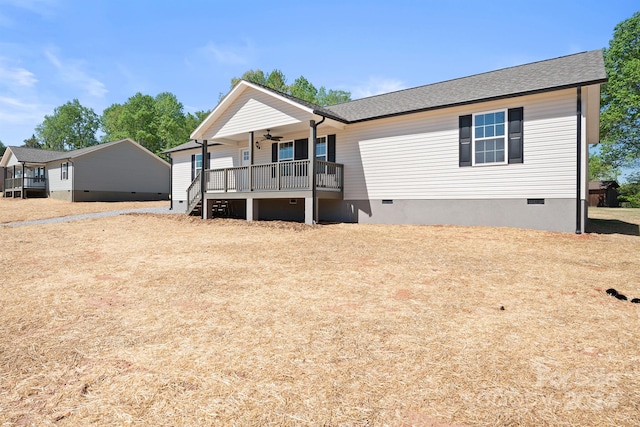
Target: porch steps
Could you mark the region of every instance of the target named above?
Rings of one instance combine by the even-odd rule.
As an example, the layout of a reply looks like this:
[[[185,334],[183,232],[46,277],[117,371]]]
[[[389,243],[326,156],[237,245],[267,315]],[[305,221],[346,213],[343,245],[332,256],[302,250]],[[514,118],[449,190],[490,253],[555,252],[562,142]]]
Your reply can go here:
[[[231,213],[230,204],[228,200],[213,200],[212,211],[210,217],[215,218],[225,218],[229,217]],[[194,216],[202,216],[202,201],[199,201],[192,209],[189,213],[189,215]]]
[[[200,200],[199,202],[194,205],[188,213],[188,215],[193,216],[201,216],[202,212],[202,201]]]

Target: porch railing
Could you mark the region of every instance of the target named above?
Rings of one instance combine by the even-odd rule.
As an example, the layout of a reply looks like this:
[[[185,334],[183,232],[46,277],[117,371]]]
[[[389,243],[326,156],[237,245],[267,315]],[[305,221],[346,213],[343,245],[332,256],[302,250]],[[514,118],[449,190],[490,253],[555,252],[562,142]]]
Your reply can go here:
[[[42,177],[24,177],[24,187],[26,188],[45,189],[46,187],[46,178]]]
[[[200,181],[201,172],[198,172],[192,182],[189,186],[187,190],[187,203],[188,201],[187,212],[190,213],[201,200],[201,188]]]
[[[264,164],[257,165],[205,170],[206,192],[282,191],[311,189],[311,178],[309,172],[310,160],[305,160]],[[323,161],[316,161],[316,188],[331,191],[341,191],[343,187],[343,164]],[[249,182],[249,168],[251,168],[251,182]],[[194,180],[193,185],[198,180]]]
[[[16,178],[7,178],[4,185],[5,191],[22,188],[24,182],[24,188],[33,189],[46,189],[46,178],[42,177],[18,177]]]

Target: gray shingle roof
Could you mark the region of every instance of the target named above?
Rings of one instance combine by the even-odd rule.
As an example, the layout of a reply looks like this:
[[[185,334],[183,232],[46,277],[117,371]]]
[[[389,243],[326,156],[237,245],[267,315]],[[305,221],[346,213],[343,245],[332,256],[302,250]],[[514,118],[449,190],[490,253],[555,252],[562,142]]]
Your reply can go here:
[[[193,140],[187,142],[167,150],[163,151],[163,153],[168,153],[186,150],[196,148],[200,148],[203,146],[199,143],[197,143]],[[220,145],[219,143],[208,142],[207,146],[213,146]]]
[[[65,152],[41,149],[34,148],[18,147],[13,146],[9,147],[19,162],[38,163],[45,163],[57,160],[72,159],[125,141],[126,139],[113,141],[75,150]]]
[[[605,82],[606,78],[602,50],[590,51],[503,69],[447,81],[375,96],[326,107],[326,109],[350,122],[355,122],[419,111],[442,108],[490,100],[573,87],[580,85]]]
[[[63,152],[33,148],[10,146],[11,151],[19,162],[38,163],[44,163],[52,161],[56,159],[62,155],[67,154]]]

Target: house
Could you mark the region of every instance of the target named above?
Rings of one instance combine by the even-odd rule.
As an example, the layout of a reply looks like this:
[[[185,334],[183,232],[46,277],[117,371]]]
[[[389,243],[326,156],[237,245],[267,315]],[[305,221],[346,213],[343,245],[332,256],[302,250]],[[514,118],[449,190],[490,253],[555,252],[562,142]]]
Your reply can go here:
[[[600,85],[606,81],[602,51],[595,50],[323,107],[244,80],[237,84],[190,136],[193,140],[167,151],[172,163],[172,208],[190,212],[203,205],[202,217],[235,216],[249,220],[268,219],[370,223],[483,225],[584,232],[587,215],[588,180],[587,175],[588,145],[599,141]]]
[[[169,192],[170,170],[169,164],[139,144],[130,139],[125,139],[66,152],[9,146],[0,160],[0,166],[5,167],[4,197],[49,197],[71,201],[114,201],[137,200],[167,200]]]
[[[619,184],[615,181],[593,181],[589,183],[589,206],[600,207],[619,207],[618,194],[617,188],[619,188]]]

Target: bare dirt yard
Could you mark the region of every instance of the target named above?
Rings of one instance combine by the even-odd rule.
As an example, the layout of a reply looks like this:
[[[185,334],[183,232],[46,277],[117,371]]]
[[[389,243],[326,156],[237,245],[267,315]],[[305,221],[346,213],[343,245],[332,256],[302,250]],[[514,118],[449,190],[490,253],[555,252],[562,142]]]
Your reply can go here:
[[[640,426],[640,305],[629,302],[640,295],[640,237],[612,232],[581,235],[483,227],[330,225],[310,226],[280,222],[204,221],[179,215],[135,214],[73,222],[12,228],[0,225],[0,425],[172,425],[439,426],[513,425],[534,426]],[[611,286],[630,297],[625,302],[604,293]]]

